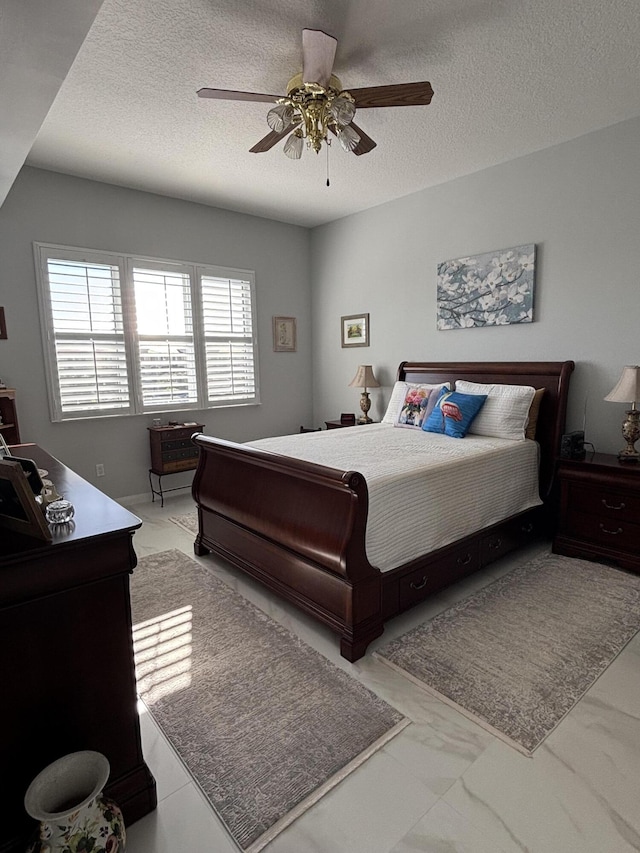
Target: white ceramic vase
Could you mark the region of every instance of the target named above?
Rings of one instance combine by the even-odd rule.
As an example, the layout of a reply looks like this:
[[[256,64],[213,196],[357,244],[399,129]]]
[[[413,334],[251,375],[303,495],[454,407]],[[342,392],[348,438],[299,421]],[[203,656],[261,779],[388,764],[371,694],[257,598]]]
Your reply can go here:
[[[110,772],[109,762],[103,754],[92,751],[80,751],[64,756],[46,767],[31,783],[25,795],[25,809],[30,816],[40,822],[38,837],[27,847],[27,853],[107,853],[123,853],[126,839],[124,821],[119,807],[102,794]]]

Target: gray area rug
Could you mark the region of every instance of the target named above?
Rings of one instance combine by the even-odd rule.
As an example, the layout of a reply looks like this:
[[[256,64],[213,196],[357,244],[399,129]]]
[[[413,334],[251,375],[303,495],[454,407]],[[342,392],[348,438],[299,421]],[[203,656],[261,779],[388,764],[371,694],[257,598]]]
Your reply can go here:
[[[169,520],[175,524],[196,536],[198,532],[198,523],[197,512],[195,511],[183,515],[170,517]]]
[[[409,723],[402,715],[223,583],[208,569],[176,549],[141,558],[132,578],[132,601],[137,678],[139,694],[235,840],[244,851],[258,851],[318,799]]]
[[[528,563],[380,649],[375,655],[430,691],[526,754],[532,754],[640,629],[640,577],[604,565],[549,554]]]

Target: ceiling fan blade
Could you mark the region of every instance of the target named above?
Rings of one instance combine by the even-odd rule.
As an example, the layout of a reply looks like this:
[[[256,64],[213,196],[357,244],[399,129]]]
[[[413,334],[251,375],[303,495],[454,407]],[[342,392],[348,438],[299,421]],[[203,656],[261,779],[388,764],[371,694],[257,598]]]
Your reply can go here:
[[[269,150],[295,128],[299,122],[294,122],[282,131],[280,132],[271,131],[250,149],[249,149],[251,153],[262,153]]]
[[[417,82],[415,83],[385,85],[387,86],[367,87],[348,90],[354,99],[357,109],[380,107],[417,105],[428,105],[434,95],[430,82]]]
[[[369,152],[378,144],[359,127],[355,123],[351,122],[350,126],[357,132],[360,137],[360,140],[353,150],[353,153],[358,156]]]
[[[258,102],[266,102],[273,103],[283,96],[259,93],[207,88],[200,88],[197,92],[198,97],[215,99]]]
[[[303,60],[303,83],[316,83],[323,87],[327,86],[331,76],[337,44],[337,39],[319,30],[303,29],[302,34]]]
[[[352,151],[355,155],[361,155],[367,153],[377,146],[377,143],[370,137],[358,126],[352,121],[349,126],[359,135],[360,139]],[[334,135],[338,135],[335,128],[332,124],[329,128]]]

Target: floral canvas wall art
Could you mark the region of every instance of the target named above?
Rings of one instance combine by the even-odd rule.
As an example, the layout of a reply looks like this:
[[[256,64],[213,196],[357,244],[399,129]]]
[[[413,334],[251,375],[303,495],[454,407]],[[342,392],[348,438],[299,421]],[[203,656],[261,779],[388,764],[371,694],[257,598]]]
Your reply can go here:
[[[535,278],[535,243],[443,262],[438,265],[437,298],[437,330],[443,330],[471,327],[533,322],[533,302]]]

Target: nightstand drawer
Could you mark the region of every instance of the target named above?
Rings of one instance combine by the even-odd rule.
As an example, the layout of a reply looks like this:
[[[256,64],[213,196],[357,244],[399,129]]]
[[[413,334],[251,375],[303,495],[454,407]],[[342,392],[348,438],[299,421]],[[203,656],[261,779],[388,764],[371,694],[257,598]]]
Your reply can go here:
[[[572,510],[598,516],[603,516],[620,520],[632,521],[640,517],[640,495],[628,492],[611,490],[593,485],[586,489],[584,484],[573,482],[568,485],[568,499]]]
[[[609,548],[627,551],[637,551],[640,544],[640,524],[623,519],[616,519],[604,514],[594,515],[584,513],[572,508],[567,515],[563,533],[571,537],[603,545]]]

